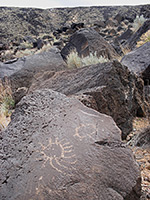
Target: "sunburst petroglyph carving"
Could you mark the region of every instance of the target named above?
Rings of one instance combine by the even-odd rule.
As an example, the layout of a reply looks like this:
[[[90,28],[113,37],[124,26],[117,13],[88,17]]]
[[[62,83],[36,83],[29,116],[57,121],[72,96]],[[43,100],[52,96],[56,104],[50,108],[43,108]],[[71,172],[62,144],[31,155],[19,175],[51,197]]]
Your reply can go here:
[[[73,152],[73,145],[70,144],[70,142],[66,142],[66,140],[64,139],[60,141],[59,142],[58,138],[54,139],[54,141],[50,138],[47,145],[40,143],[39,144],[41,148],[37,151],[40,153],[41,157],[40,159],[44,159],[43,160],[42,168],[46,167],[46,164],[48,164],[54,169],[58,172],[63,173],[65,173],[64,170],[69,168],[69,166],[73,166],[76,162],[76,156]]]

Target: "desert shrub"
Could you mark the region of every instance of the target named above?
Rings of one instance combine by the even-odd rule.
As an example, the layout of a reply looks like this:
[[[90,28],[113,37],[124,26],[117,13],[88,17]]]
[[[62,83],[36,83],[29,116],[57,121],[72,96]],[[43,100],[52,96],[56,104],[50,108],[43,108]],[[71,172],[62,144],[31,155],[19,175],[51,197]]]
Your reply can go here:
[[[90,53],[90,55],[86,57],[82,58],[82,64],[83,66],[95,64],[100,63],[108,62],[109,60],[105,58],[102,56],[98,57],[96,51],[94,54]]]
[[[16,56],[18,58],[30,55],[33,55],[34,53],[34,51],[30,49],[27,49],[23,50],[17,51]]]
[[[96,51],[94,54],[90,53],[90,55],[85,57],[79,57],[77,52],[76,51],[72,51],[67,57],[67,64],[69,68],[77,68],[89,65],[101,63],[107,62],[110,61],[102,56],[98,57]]]
[[[147,32],[143,34],[140,38],[140,41],[136,43],[138,44],[135,46],[139,47],[146,43],[146,42],[150,42],[150,30],[147,31]]]
[[[36,54],[47,51],[52,47],[50,43],[47,44],[42,46],[44,47],[40,48],[42,49],[37,50],[36,48],[32,49],[28,49],[17,51],[16,56],[18,58],[22,57]]]
[[[10,84],[7,78],[6,77],[4,81],[3,82],[0,78],[0,127],[6,127],[6,126],[9,122],[10,119],[9,118],[10,116],[15,103],[12,96],[12,91],[10,85]]]
[[[133,26],[132,30],[135,32],[143,25],[146,20],[143,15],[139,16],[140,15],[137,15],[133,23],[132,28]]]
[[[36,51],[35,50],[35,54],[41,53],[42,52],[46,52],[53,47],[52,46],[49,42],[48,44],[42,45],[44,46],[40,49]]]
[[[33,48],[33,44],[29,42],[23,42],[23,44],[22,42],[20,46],[23,48],[28,49],[32,49]]]
[[[71,52],[67,57],[67,64],[69,68],[78,68],[82,66],[81,58],[79,57],[77,52],[75,50]]]

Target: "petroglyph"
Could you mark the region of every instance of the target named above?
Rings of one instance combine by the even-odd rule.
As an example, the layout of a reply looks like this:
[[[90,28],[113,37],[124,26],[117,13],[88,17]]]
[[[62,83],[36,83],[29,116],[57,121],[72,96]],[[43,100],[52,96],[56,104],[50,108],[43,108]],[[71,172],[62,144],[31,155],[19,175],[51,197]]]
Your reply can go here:
[[[81,112],[86,115],[91,116],[89,117],[93,116],[91,117],[95,117],[99,118],[99,115],[93,114],[91,114],[82,110],[78,110]]]
[[[38,160],[42,159],[44,161],[42,165],[42,168],[46,167],[47,163],[48,164],[54,169],[58,172],[60,173],[64,173],[65,175],[64,169],[67,169],[76,163],[76,156],[73,152],[73,145],[70,144],[70,142],[66,142],[66,140],[64,139],[60,141],[59,141],[57,137],[53,142],[51,138],[50,138],[47,145],[40,143],[39,144],[41,148],[37,151],[39,152],[41,156]]]
[[[80,126],[75,129],[75,132],[74,137],[78,138],[81,142],[82,140],[87,138],[94,139],[95,139],[95,137],[97,134],[97,128],[95,124],[81,124]]]

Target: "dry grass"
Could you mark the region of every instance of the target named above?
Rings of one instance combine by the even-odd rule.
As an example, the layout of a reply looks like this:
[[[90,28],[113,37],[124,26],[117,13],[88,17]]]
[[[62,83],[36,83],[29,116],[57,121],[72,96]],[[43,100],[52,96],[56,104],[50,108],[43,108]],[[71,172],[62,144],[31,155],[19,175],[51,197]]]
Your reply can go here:
[[[149,126],[150,126],[150,120],[147,118],[142,118],[136,117],[133,121],[133,128],[137,130],[140,130]]]
[[[17,51],[16,56],[18,58],[31,55],[37,54],[42,52],[46,52],[47,51],[52,47],[51,44],[46,44],[48,45],[43,45],[43,47],[41,49],[37,50],[36,48],[32,49],[28,49]]]
[[[0,78],[0,130],[6,127],[10,121],[11,111],[11,110],[14,106],[14,101],[12,95],[12,91],[10,85],[10,84],[7,78],[6,77],[4,81],[3,82]]]
[[[75,50],[71,52],[67,57],[67,62],[68,68],[78,68],[82,66],[81,58],[79,57],[77,52]]]
[[[147,31],[147,32],[143,34],[140,38],[140,41],[136,43],[138,44],[135,46],[139,47],[146,43],[146,42],[150,42],[150,30]]]
[[[90,55],[85,57],[79,57],[77,52],[75,50],[71,52],[67,57],[67,64],[69,68],[77,68],[90,65],[95,64],[107,62],[109,62],[109,60],[101,56],[99,58],[96,53],[96,51],[94,54],[90,53]]]
[[[123,53],[123,55],[121,56],[116,57],[117,60],[120,61],[122,60],[120,59],[124,58],[122,57],[131,52],[131,49],[127,46],[123,47],[125,46],[120,46]]]
[[[134,156],[136,160],[139,165],[141,172],[141,176],[142,180],[141,184],[142,188],[142,195],[141,199],[146,200],[148,200],[149,199],[145,197],[149,194],[150,194],[150,148],[137,147],[137,146],[132,145],[132,143],[129,143],[129,147],[132,149]],[[140,118],[136,117],[133,121],[133,130],[134,130],[131,134],[131,138],[130,137],[130,135],[128,139],[129,139],[129,140],[134,137],[135,136],[141,131],[145,129],[150,126],[150,120],[147,118]]]

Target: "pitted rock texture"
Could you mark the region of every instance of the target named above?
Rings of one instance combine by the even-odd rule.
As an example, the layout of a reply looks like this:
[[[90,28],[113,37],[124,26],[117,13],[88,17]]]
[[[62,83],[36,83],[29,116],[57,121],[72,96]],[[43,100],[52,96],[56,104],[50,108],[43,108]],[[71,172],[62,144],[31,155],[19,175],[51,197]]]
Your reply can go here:
[[[121,135],[120,131],[111,117],[99,113],[91,109],[86,107],[79,101],[73,98],[69,98],[62,94],[49,90],[37,91],[25,97],[21,100],[12,116],[12,120],[7,129],[3,132],[0,142],[1,159],[0,164],[1,168],[0,191],[0,199],[5,200],[13,200],[22,199],[27,200],[32,199],[57,200],[97,200],[123,200],[125,199],[138,200],[140,196],[140,174],[131,152],[121,141]]]
[[[150,42],[147,42],[138,48],[132,51],[126,55],[122,58],[121,62],[129,68],[129,70],[133,72],[139,76],[144,80],[145,84],[146,85],[150,85]]]
[[[68,58],[66,57],[72,52],[70,51],[76,50],[81,57],[84,56],[82,57],[88,56],[91,52],[93,55],[96,51],[96,54],[98,57],[103,56],[106,58],[111,59],[116,56],[117,56],[117,54],[114,48],[106,41],[103,38],[99,33],[92,28],[83,28],[72,35],[67,45],[62,49],[61,54],[64,59]]]
[[[11,85],[12,90],[14,94],[14,98],[16,103],[25,95],[28,89],[32,83],[33,79],[36,78],[36,74],[38,73],[42,73],[42,75],[45,71],[49,72],[48,71],[52,72],[51,74],[52,76],[54,71],[58,71],[66,69],[66,65],[61,56],[58,49],[56,48],[52,48],[46,52],[44,52],[37,54],[20,58],[14,62],[6,64],[2,63],[0,63],[0,78],[4,78],[6,76],[9,78]]]
[[[143,116],[147,115],[148,105],[144,98],[143,87],[143,81],[130,72],[127,67],[126,67],[117,61],[107,63],[88,66],[78,69],[71,70],[69,71],[57,72],[52,76],[47,79],[45,74],[40,76],[35,79],[32,85],[29,90],[29,92],[38,89],[43,88],[48,88],[63,93],[67,95],[71,95],[80,96],[81,101],[86,105],[89,104],[89,106],[98,111],[112,116],[114,120],[122,131],[122,137],[125,138],[129,133],[132,129],[132,119],[138,115]],[[89,95],[92,97],[87,99],[84,95]],[[47,75],[48,78],[48,72]]]
[[[41,33],[50,33],[50,32],[60,28],[60,27],[65,25],[72,24],[72,22],[76,23],[83,22],[87,24],[95,23],[97,21],[102,20],[106,20],[110,17],[115,16],[119,13],[125,18],[128,18],[133,21],[136,15],[144,15],[145,18],[150,16],[149,12],[150,8],[150,5],[139,5],[137,6],[98,6],[88,7],[66,8],[55,8],[47,9],[25,8],[20,8],[0,7],[0,16],[1,20],[0,25],[0,31],[1,29],[0,36],[3,41],[11,40],[17,37],[26,35],[27,36],[31,35],[32,36],[36,35],[37,37]]]
[[[17,59],[12,62],[2,63],[1,61],[0,66],[0,78],[2,78],[6,76],[9,77],[11,76],[15,78],[17,76],[17,72],[20,76],[20,78],[27,76],[27,79],[29,75],[31,76],[37,72],[48,70],[54,71],[53,70],[57,71],[65,68],[65,63],[62,58],[57,48],[51,48],[49,51],[29,56],[27,56]]]

